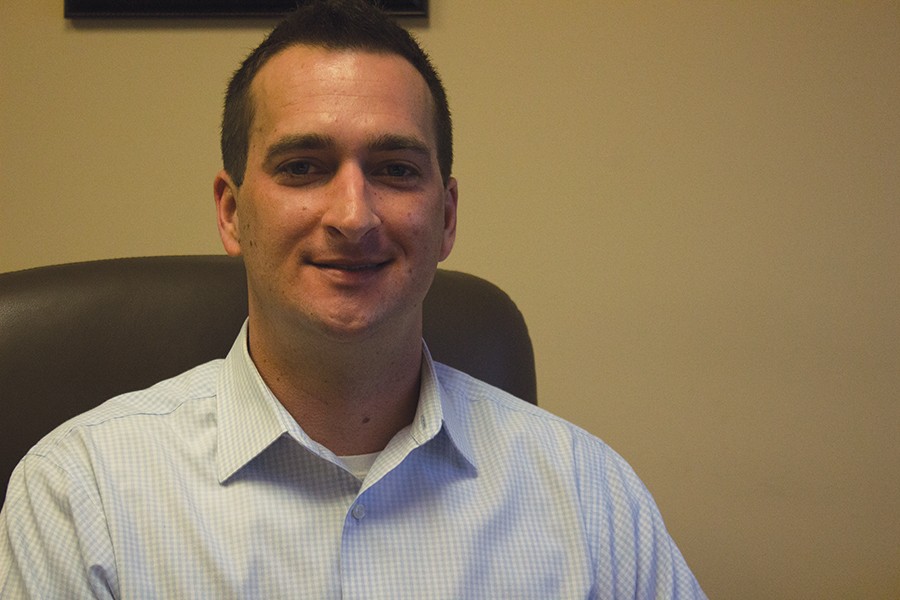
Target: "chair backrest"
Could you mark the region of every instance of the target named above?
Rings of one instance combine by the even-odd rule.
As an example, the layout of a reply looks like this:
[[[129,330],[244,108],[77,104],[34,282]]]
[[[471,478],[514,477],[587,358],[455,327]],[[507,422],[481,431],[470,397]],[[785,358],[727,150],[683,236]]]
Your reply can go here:
[[[247,289],[242,261],[222,256],[182,256],[117,259],[60,265],[0,274],[0,498],[4,498],[8,479],[15,465],[33,444],[60,423],[118,394],[143,388],[209,360],[226,356],[247,313]],[[510,392],[528,402],[536,403],[536,379],[532,346],[523,317],[509,296],[488,281],[464,273],[439,270],[424,305],[424,336],[434,358]]]

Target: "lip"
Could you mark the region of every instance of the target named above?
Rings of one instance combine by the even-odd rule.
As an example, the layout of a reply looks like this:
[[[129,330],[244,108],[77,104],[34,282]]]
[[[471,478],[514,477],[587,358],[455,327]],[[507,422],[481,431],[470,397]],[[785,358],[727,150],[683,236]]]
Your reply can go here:
[[[362,280],[379,273],[392,261],[388,260],[364,259],[366,260],[341,258],[308,260],[309,264],[323,273],[327,274],[344,282]]]
[[[364,261],[335,259],[337,260],[317,260],[309,261],[310,264],[319,268],[351,272],[358,272],[379,269],[391,262],[387,260],[366,260]]]

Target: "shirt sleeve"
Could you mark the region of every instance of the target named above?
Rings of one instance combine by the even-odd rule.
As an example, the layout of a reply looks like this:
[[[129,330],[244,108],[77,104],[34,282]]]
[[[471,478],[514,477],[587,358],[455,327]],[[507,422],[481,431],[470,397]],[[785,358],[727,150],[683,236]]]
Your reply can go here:
[[[41,598],[115,598],[117,586],[114,555],[96,486],[80,478],[41,455],[28,455],[16,468],[11,477],[0,518],[0,599]]]
[[[576,460],[579,465],[579,492],[596,575],[595,596],[599,598],[612,591],[615,598],[630,598],[680,600],[706,600],[705,595],[666,528],[653,498],[628,463],[602,442],[593,439],[575,441]]]

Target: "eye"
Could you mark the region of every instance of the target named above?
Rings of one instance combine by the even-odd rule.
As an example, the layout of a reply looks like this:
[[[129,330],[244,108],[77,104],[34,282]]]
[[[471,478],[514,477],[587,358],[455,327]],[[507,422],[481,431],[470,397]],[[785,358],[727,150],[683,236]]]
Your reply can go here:
[[[313,168],[312,164],[308,161],[300,160],[294,160],[283,164],[278,167],[278,172],[293,176],[303,176],[308,175],[312,172]]]
[[[314,182],[326,174],[326,170],[320,163],[306,159],[292,159],[284,162],[275,167],[274,179],[283,185],[294,186],[306,185]]]
[[[413,169],[405,165],[399,164],[394,164],[386,166],[383,170],[386,176],[399,178],[406,177],[410,176],[414,174]]]
[[[373,175],[389,185],[398,186],[408,186],[413,185],[421,179],[421,171],[413,165],[408,163],[388,163],[377,168]]]

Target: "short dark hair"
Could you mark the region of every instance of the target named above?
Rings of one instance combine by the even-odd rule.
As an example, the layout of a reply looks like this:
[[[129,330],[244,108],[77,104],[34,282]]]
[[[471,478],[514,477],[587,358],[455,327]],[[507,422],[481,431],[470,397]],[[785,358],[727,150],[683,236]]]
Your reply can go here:
[[[247,163],[250,130],[255,112],[250,92],[251,83],[260,69],[274,56],[286,48],[298,45],[320,47],[332,50],[357,50],[398,55],[408,61],[423,77],[431,93],[434,105],[434,120],[439,168],[445,184],[449,178],[452,167],[452,123],[445,89],[428,56],[409,32],[394,22],[369,0],[311,0],[305,2],[283,20],[244,61],[231,79],[227,89],[221,129],[221,149],[224,168],[238,187],[242,184]]]

